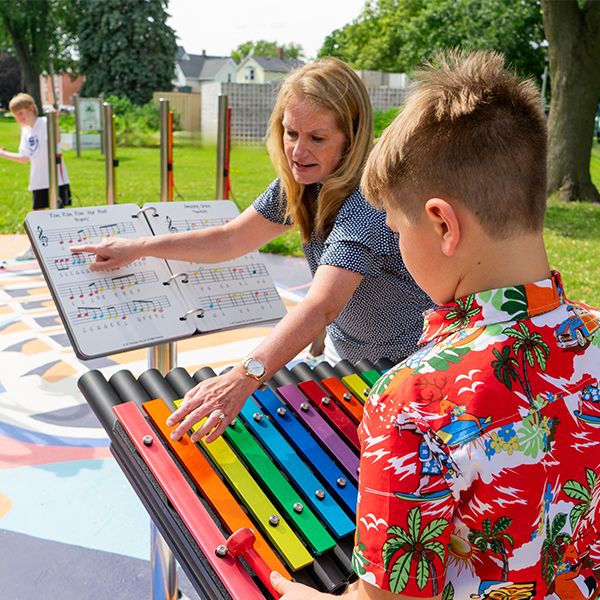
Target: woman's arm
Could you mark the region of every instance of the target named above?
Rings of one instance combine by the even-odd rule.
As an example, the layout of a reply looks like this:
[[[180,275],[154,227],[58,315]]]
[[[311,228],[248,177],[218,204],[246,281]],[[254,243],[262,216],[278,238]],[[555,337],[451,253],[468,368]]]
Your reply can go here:
[[[4,147],[0,147],[0,157],[19,163],[26,163],[30,162],[30,158],[27,156],[7,151]]]
[[[364,276],[338,267],[323,265],[317,269],[314,279],[305,299],[282,319],[267,338],[250,355],[262,360],[266,368],[266,378],[270,377],[316,338],[321,330],[335,319],[347,303]],[[167,422],[170,426],[178,424],[171,437],[178,439],[195,424],[207,417],[207,421],[191,436],[194,441],[206,435],[206,441],[210,442],[222,434],[226,426],[238,413],[248,396],[259,388],[259,383],[245,374],[243,366],[238,364],[225,374],[202,382],[187,393],[181,406],[171,416]],[[218,414],[222,412],[227,417],[220,422]]]
[[[268,220],[250,206],[236,218],[224,225],[200,230],[133,239],[117,238],[106,238],[100,244],[72,246],[71,251],[76,253],[89,252],[96,254],[96,261],[89,266],[92,271],[100,271],[122,267],[141,257],[146,256],[202,263],[213,263],[235,258],[257,249],[262,245],[287,231],[291,226],[278,224]]]

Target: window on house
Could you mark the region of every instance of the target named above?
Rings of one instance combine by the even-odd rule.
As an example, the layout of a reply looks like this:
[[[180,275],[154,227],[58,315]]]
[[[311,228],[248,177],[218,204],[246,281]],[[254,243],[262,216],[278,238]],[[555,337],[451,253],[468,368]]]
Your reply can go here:
[[[247,81],[254,81],[255,79],[255,71],[254,67],[247,67],[245,70],[245,74],[244,79]]]

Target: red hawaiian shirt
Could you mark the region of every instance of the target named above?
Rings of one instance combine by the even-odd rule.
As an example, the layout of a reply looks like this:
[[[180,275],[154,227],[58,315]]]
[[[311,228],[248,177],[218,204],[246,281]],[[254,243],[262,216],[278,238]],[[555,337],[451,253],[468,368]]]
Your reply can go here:
[[[554,272],[549,280],[471,295],[427,313],[422,341],[429,344],[384,375],[371,390],[360,429],[362,449],[354,567],[361,578],[380,588],[413,597],[430,597],[442,593],[443,600],[492,599],[583,599],[600,597],[600,313],[565,298],[559,274]]]

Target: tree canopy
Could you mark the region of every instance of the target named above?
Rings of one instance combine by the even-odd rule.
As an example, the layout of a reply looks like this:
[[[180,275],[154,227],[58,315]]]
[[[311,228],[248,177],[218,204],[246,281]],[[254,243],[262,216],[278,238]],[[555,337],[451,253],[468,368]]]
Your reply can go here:
[[[231,53],[232,58],[239,63],[245,58],[250,55],[275,58],[279,56],[281,50],[285,58],[294,59],[304,58],[304,51],[301,45],[293,43],[281,45],[274,41],[258,40],[260,41],[248,41],[240,45],[234,50]]]
[[[11,55],[4,53],[0,53],[0,107],[7,108],[11,98],[21,90],[21,75],[18,61]]]
[[[76,21],[71,0],[0,0],[0,41],[4,45],[8,41],[20,64],[22,84],[27,92],[33,96],[37,103],[41,107],[39,76],[42,72],[64,71],[74,65],[73,50],[75,39]]]
[[[538,0],[436,0],[370,0],[356,20],[328,35],[318,54],[335,56],[360,69],[410,73],[425,60],[430,58],[438,51],[459,46],[466,49],[492,49],[502,52],[513,67],[522,75],[541,75],[544,68],[543,30],[542,19]]]
[[[137,104],[144,104],[152,98],[153,91],[171,89],[174,75],[177,46],[175,32],[166,24],[168,0],[127,0],[127,11],[123,10],[123,0],[78,0],[80,18],[79,33],[80,69],[86,78],[82,94],[93,96],[101,94],[128,98]]]

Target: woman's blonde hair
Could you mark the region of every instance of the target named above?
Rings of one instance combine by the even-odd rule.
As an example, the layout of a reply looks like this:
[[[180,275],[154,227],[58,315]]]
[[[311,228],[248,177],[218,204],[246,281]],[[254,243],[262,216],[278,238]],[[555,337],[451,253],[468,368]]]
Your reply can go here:
[[[298,224],[304,241],[309,241],[313,229],[319,239],[324,239],[331,230],[340,207],[359,183],[363,167],[372,145],[373,133],[373,120],[371,103],[366,87],[351,67],[336,58],[327,57],[304,66],[290,74],[281,85],[274,108],[271,114],[267,136],[267,149],[282,183],[282,195],[285,195],[286,215]],[[311,199],[305,198],[305,186],[295,181],[285,155],[283,141],[284,130],[282,122],[286,106],[292,98],[300,98],[335,114],[337,124],[345,136],[346,144],[340,164],[321,186],[316,212]]]

